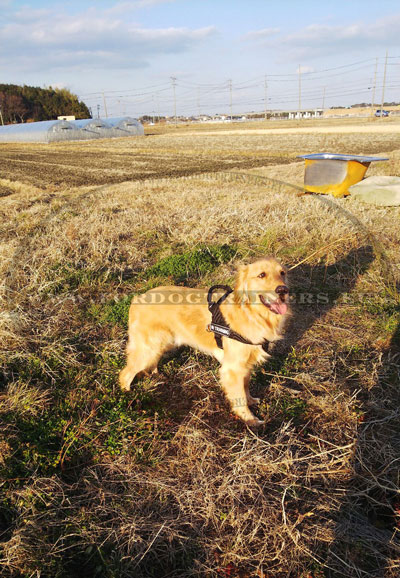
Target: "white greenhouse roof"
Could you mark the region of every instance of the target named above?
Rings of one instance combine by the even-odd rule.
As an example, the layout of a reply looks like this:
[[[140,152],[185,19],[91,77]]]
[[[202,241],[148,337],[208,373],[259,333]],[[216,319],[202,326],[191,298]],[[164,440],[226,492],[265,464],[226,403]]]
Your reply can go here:
[[[15,124],[0,126],[0,142],[43,142],[47,143],[51,142],[71,140],[83,140],[103,138],[112,138],[139,135],[144,135],[144,128],[138,120],[130,117],[122,117],[114,119],[86,119],[71,121],[55,120]]]

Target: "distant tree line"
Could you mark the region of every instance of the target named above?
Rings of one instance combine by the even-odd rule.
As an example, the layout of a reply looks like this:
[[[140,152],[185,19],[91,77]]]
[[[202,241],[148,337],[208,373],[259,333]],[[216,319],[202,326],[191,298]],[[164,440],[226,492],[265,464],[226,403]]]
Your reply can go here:
[[[165,117],[164,116],[152,115],[144,115],[138,118],[142,122],[146,123],[153,122],[157,123],[165,121]]]
[[[353,104],[349,106],[334,106],[330,107],[331,109],[335,109],[356,108],[363,108],[372,107],[371,103],[367,103],[363,102],[364,103],[359,103]],[[384,102],[383,106],[385,107],[392,106],[398,106],[400,103],[396,102]],[[374,107],[379,108],[379,107],[381,103],[376,102],[374,106]]]
[[[59,89],[34,87],[25,85],[23,86],[8,84],[0,84],[0,108],[4,124],[18,123],[56,119],[62,115],[73,115],[77,118],[88,118],[91,116],[89,110],[86,105],[78,100],[78,97],[65,88]]]

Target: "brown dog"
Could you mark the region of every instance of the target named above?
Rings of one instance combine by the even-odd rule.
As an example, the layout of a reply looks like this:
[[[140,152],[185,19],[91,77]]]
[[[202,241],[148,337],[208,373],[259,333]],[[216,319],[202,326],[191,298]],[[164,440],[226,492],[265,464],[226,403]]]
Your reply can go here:
[[[249,265],[242,266],[239,270],[234,290],[220,306],[220,311],[231,328],[252,343],[251,345],[226,337],[222,337],[223,349],[218,347],[214,334],[206,330],[212,316],[207,307],[206,291],[181,287],[159,287],[133,299],[129,314],[129,339],[127,347],[127,365],[120,373],[119,379],[121,388],[126,391],[137,374],[157,371],[157,364],[162,354],[168,350],[181,345],[189,345],[215,357],[221,364],[220,373],[221,385],[232,407],[233,412],[250,426],[259,425],[263,423],[253,415],[248,406],[260,402],[249,394],[249,383],[251,371],[255,364],[265,361],[269,356],[259,344],[266,340],[272,342],[281,338],[281,331],[288,312],[288,289],[286,283],[286,271],[278,261],[272,257],[259,260]]]

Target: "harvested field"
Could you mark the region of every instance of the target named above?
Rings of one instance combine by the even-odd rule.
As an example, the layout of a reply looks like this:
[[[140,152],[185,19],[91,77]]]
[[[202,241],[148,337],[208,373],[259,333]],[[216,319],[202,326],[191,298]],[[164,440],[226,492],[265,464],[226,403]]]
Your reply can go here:
[[[392,132],[372,136],[355,132],[328,134],[206,134],[171,128],[145,138],[48,145],[2,145],[0,191],[1,246],[0,389],[0,564],[4,576],[27,577],[226,577],[327,578],[346,577],[395,578],[399,574],[400,528],[399,452],[400,314],[397,287],[400,270],[400,209],[368,206],[349,198],[330,202],[324,197],[298,195],[298,189],[269,179],[302,185],[303,165],[295,155],[323,150],[388,155],[391,162],[375,164],[368,173],[400,175],[400,135],[394,122]],[[128,395],[118,392],[117,375],[124,362],[127,314],[132,295],[167,282],[206,287],[214,283],[232,283],[237,263],[273,253],[289,267],[294,312],[283,342],[275,346],[270,360],[254,374],[250,389],[262,399],[258,412],[266,425],[254,433],[231,416],[218,384],[218,363],[187,348],[169,353],[161,362],[159,375],[139,380]]]
[[[253,156],[248,149],[240,150],[208,149],[204,151],[204,143],[202,139],[187,149],[187,139],[182,142],[164,137],[148,137],[144,138],[131,138],[97,142],[91,146],[86,143],[74,143],[74,147],[63,145],[50,147],[46,145],[5,147],[0,147],[0,158],[5,169],[2,173],[4,177],[30,183],[40,188],[53,187],[62,189],[65,185],[74,186],[118,183],[131,180],[145,180],[151,178],[161,178],[176,177],[234,168],[249,168],[279,163],[290,162],[278,154],[274,156],[262,151]]]
[[[293,129],[277,128],[283,134],[277,134],[274,128],[262,133],[255,129],[227,131],[225,125],[223,131],[204,133],[204,129],[189,134],[186,127],[176,129],[172,126],[167,133],[128,138],[90,142],[54,143],[50,145],[36,144],[0,144],[1,177],[30,184],[42,189],[62,190],[67,186],[75,186],[109,184],[131,181],[185,176],[207,172],[255,168],[296,162],[296,155],[323,150],[338,150],[343,153],[366,154],[376,154],[400,149],[400,132],[392,122],[383,126],[393,130],[389,134],[377,132],[371,140],[371,131],[380,129],[381,125],[367,125],[368,132],[339,134],[337,125],[321,128],[337,132],[322,134],[319,126]],[[364,127],[351,125],[344,127],[354,131]],[[302,130],[313,131],[312,138],[309,133],[304,134]],[[149,127],[153,133],[154,127]]]

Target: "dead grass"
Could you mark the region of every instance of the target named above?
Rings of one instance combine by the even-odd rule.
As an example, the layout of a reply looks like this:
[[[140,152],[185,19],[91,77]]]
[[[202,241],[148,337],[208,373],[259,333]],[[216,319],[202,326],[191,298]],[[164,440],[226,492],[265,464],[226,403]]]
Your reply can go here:
[[[62,145],[58,147],[2,147],[2,154],[14,155],[17,148],[31,159],[13,181],[11,168],[0,185],[13,193],[1,198],[1,412],[0,467],[2,476],[0,506],[0,562],[4,575],[28,577],[123,576],[308,577],[363,576],[393,578],[398,575],[399,559],[399,310],[392,284],[399,271],[399,209],[366,206],[350,198],[337,201],[333,208],[317,196],[297,196],[296,189],[257,176],[301,184],[303,165],[295,160],[296,153],[334,148],[344,152],[391,152],[390,174],[400,174],[400,143],[394,134],[372,142],[356,135],[271,137],[188,137],[182,133],[149,137],[144,141]],[[186,284],[199,286],[232,281],[236,262],[272,253],[291,266],[311,256],[290,274],[295,313],[284,343],[277,345],[272,358],[253,378],[252,390],[262,398],[260,413],[267,425],[256,435],[231,417],[217,383],[217,363],[185,348],[164,358],[159,377],[140,381],[130,396],[117,392],[116,376],[123,362],[126,316],[130,295],[166,281],[154,266],[166,257],[227,244],[236,250],[236,258],[216,264],[201,275],[194,269],[182,271]],[[54,188],[54,176],[42,167],[66,154],[64,175]],[[137,165],[127,169],[138,149],[145,150],[148,179]],[[98,154],[97,187],[86,170],[89,154]],[[152,150],[173,173],[187,176],[173,178],[149,162]],[[69,174],[78,163],[85,186],[75,186]],[[121,182],[115,182],[115,154],[120,156]],[[378,174],[389,170],[389,163],[373,167]],[[255,156],[258,166],[240,165],[238,158],[250,163]],[[196,166],[200,150],[205,163]],[[231,174],[240,170],[253,176]],[[367,228],[359,228],[354,216]]]

